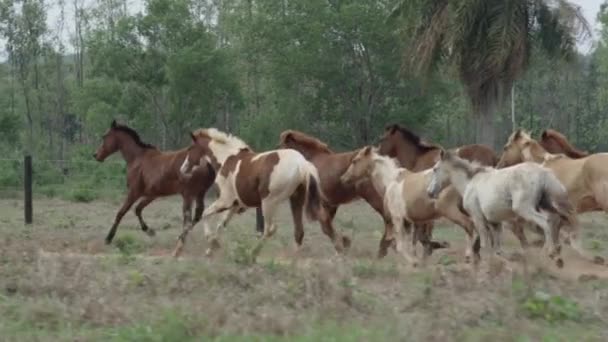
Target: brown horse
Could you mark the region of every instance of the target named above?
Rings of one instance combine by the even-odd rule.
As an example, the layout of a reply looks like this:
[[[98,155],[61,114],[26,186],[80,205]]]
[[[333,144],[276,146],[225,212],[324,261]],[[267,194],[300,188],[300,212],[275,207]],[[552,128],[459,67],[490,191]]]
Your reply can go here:
[[[128,194],[122,206],[116,215],[114,222],[105,240],[109,244],[113,239],[121,219],[136,201],[142,198],[134,210],[142,230],[151,236],[155,235],[153,230],[143,221],[142,210],[157,198],[176,194],[180,194],[183,199],[183,225],[188,226],[200,221],[204,208],[204,198],[205,194],[215,179],[215,172],[210,166],[201,168],[189,179],[184,179],[180,174],[180,168],[187,155],[187,148],[176,151],[162,152],[152,145],[142,142],[137,132],[126,126],[118,124],[114,120],[109,130],[104,134],[102,143],[94,154],[95,160],[102,162],[109,156],[119,151],[127,164],[127,178]],[[191,208],[193,200],[197,200],[193,223]]]
[[[432,168],[439,158],[442,148],[438,145],[424,141],[419,136],[408,129],[398,124],[391,124],[386,127],[384,133],[380,139],[378,153],[397,159],[401,166],[412,172],[418,172]],[[474,225],[462,208],[462,198],[453,187],[447,187],[439,196],[435,203],[437,213],[455,223],[464,229],[469,239],[469,244],[466,251],[466,257],[468,261],[473,252],[471,244],[474,238]],[[483,145],[473,144],[454,149],[455,153],[461,158],[471,161],[475,161],[485,166],[494,166],[498,158],[492,149]],[[425,230],[429,236],[432,236],[433,223],[421,224],[422,228],[416,228]]]
[[[535,140],[531,138],[529,134],[521,130],[517,130],[509,137],[498,165],[500,167],[505,167],[527,161],[539,163],[553,171],[557,177],[567,189],[569,198],[579,213],[594,211],[601,211],[608,212],[608,172],[605,167],[608,163],[608,153],[593,154],[579,159],[573,159],[563,154],[554,155],[548,152]],[[581,255],[591,258],[582,247],[577,227],[571,227],[570,235],[572,247]],[[596,256],[594,260],[599,263],[603,263],[604,259]]]
[[[376,190],[368,179],[359,182],[345,183],[340,180],[341,175],[347,170],[358,150],[339,153],[334,152],[323,142],[302,132],[293,130],[286,130],[280,134],[280,147],[297,150],[319,170],[320,181],[323,192],[327,200],[326,209],[329,214],[325,219],[320,222],[324,229],[332,230],[332,222],[340,205],[348,203],[359,198],[364,200],[383,218],[385,225],[385,232],[379,243],[378,257],[382,258],[387,254],[387,250],[393,241],[390,216],[385,215],[382,195]],[[425,236],[419,236],[420,240],[428,254],[434,248],[444,247],[441,244],[427,240]]]
[[[552,154],[564,154],[570,158],[575,159],[583,158],[589,156],[588,152],[580,150],[573,146],[564,135],[557,131],[552,129],[547,129],[541,134],[541,138],[539,141],[540,145],[548,152]]]
[[[379,153],[397,159],[402,166],[413,172],[417,172],[431,168],[438,159],[442,148],[438,145],[429,143],[423,140],[417,135],[406,128],[398,124],[393,124],[386,127],[384,135],[380,138]],[[476,161],[485,166],[493,166],[497,164],[498,159],[494,151],[490,148],[483,145],[471,144],[454,149],[458,156],[469,161]]]
[[[289,149],[280,149],[257,154],[239,138],[211,128],[198,130],[192,134],[193,144],[188,151],[188,156],[181,167],[182,174],[189,176],[192,170],[196,171],[203,159],[207,158],[218,173],[216,180],[221,195],[208,209],[203,216],[203,220],[217,213],[226,212],[214,233],[206,230],[205,234],[212,247],[207,251],[209,255],[218,245],[217,236],[219,229],[225,226],[234,213],[240,213],[248,208],[261,206],[265,223],[262,242],[274,234],[276,229],[275,216],[278,205],[289,199],[294,223],[294,236],[297,247],[301,246],[304,235],[302,217],[304,209],[311,220],[324,221],[327,215],[322,204],[324,200],[316,167],[295,150]],[[322,226],[324,232],[332,241],[336,250],[340,252],[351,243],[331,226]],[[191,227],[186,227],[179,240],[174,253],[175,257],[179,255]]]

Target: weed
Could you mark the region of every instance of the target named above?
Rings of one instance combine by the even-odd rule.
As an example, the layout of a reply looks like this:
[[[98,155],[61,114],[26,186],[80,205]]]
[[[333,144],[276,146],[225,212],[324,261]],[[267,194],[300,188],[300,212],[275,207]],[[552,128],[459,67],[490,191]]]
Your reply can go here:
[[[237,264],[246,266],[254,264],[256,259],[255,250],[253,252],[250,245],[246,239],[242,237],[236,238],[233,246],[230,250],[230,259]],[[261,248],[261,246],[258,242],[258,248]]]
[[[457,262],[457,260],[453,257],[449,255],[445,254],[439,258],[439,259],[437,263],[444,266],[447,266],[458,263]]]
[[[132,234],[128,233],[125,233],[116,237],[114,240],[114,244],[115,246],[123,256],[129,257],[134,255],[143,251],[144,247],[138,239]]]
[[[523,302],[522,307],[523,309],[530,318],[538,318],[546,320],[552,323],[569,320],[575,321],[580,319],[581,311],[577,303],[567,298],[557,295],[551,295],[541,291],[537,291]]]
[[[97,194],[91,190],[82,188],[77,188],[68,192],[65,196],[67,200],[75,202],[88,203],[98,198]]]

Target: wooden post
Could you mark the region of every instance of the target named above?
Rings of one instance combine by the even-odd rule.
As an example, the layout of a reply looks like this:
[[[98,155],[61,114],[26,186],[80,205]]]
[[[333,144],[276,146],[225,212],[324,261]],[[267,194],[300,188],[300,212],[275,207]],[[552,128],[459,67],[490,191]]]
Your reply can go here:
[[[26,155],[24,158],[24,216],[26,224],[31,224],[33,221],[32,191],[32,159],[30,155]]]
[[[262,212],[261,207],[257,207],[256,210],[256,231],[259,233],[263,233],[264,231],[264,220]]]

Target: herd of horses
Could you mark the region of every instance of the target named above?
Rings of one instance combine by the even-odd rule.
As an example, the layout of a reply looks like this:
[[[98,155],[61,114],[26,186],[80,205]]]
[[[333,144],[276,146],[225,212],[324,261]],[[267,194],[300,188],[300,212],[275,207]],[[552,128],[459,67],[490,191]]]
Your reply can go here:
[[[511,134],[500,157],[488,146],[475,144],[449,149],[425,141],[408,129],[397,124],[387,126],[377,145],[346,152],[335,152],[320,140],[299,131],[287,130],[279,135],[279,149],[257,153],[238,137],[212,128],[191,132],[192,145],[176,151],[162,151],[142,141],[137,132],[131,128],[113,121],[93,157],[100,162],[119,151],[127,164],[128,193],[106,237],[106,243],[111,243],[122,218],[139,199],[135,212],[143,231],[153,237],[154,231],[144,222],[142,210],[157,198],[177,194],[183,197],[183,229],[173,253],[175,257],[180,255],[189,233],[200,220],[209,246],[205,254],[210,255],[220,247],[218,235],[234,215],[253,207],[261,207],[264,219],[264,229],[257,251],[276,230],[275,214],[279,204],[289,201],[294,224],[294,237],[297,248],[302,245],[304,236],[303,216],[318,222],[338,253],[342,253],[351,246],[351,239],[335,228],[332,222],[340,205],[363,198],[384,221],[384,232],[379,242],[378,257],[383,258],[391,247],[410,264],[417,265],[421,259],[416,255],[416,244],[423,245],[422,261],[436,249],[446,247],[448,243],[432,241],[433,221],[443,217],[461,227],[467,236],[465,260],[479,264],[481,244],[490,251],[490,257],[502,258],[501,239],[502,227],[509,227],[526,251],[530,246],[524,231],[534,232],[549,257],[562,268],[561,241],[567,242],[580,255],[601,264],[604,258],[590,255],[581,245],[577,213],[608,210],[608,154],[591,154],[577,149],[559,132],[549,129],[543,132],[538,141],[520,129]],[[219,197],[205,210],[205,194],[214,183],[219,191]],[[208,222],[210,217],[221,213],[222,217],[213,229]],[[193,218],[192,202],[197,202]]]

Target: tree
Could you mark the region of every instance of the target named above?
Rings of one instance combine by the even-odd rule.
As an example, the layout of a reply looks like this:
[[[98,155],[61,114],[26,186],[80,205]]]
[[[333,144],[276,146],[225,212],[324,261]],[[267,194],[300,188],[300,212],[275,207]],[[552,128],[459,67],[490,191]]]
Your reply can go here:
[[[537,48],[544,50],[548,56],[570,58],[574,55],[577,38],[585,38],[591,30],[579,7],[563,0],[403,0],[393,13],[393,17],[408,17],[407,32],[413,36],[413,44],[406,53],[405,64],[408,69],[425,76],[431,73],[439,63],[446,63],[453,66],[470,100],[476,123],[476,141],[496,148],[495,114],[509,92],[514,81],[523,75],[528,66],[528,60]]]

